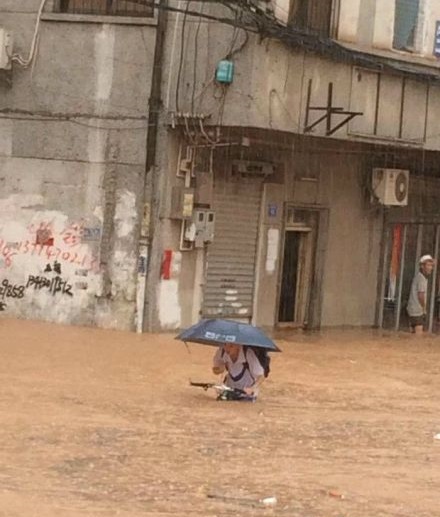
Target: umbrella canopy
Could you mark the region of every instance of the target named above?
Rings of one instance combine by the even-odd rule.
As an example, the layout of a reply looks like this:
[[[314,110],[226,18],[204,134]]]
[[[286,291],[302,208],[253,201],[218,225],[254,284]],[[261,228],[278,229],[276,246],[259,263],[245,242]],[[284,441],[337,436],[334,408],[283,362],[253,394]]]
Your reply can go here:
[[[272,340],[267,337],[261,330],[251,325],[235,321],[218,319],[211,319],[209,320],[203,320],[183,332],[175,338],[184,342],[188,342],[216,346],[221,346],[227,343],[245,346],[250,346],[265,349],[269,351],[277,352],[281,351]]]

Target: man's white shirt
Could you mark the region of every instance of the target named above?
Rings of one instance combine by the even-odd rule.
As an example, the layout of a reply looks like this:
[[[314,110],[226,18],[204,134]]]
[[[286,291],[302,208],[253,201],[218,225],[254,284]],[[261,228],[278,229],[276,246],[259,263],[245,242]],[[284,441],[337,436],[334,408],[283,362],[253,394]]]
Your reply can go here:
[[[257,378],[264,375],[264,370],[252,349],[248,348],[247,349],[245,354],[243,347],[240,347],[240,351],[237,359],[234,363],[226,352],[223,347],[219,347],[214,357],[214,367],[221,367],[225,366],[228,372],[225,383],[228,387],[240,389],[248,388],[252,386]],[[255,395],[257,395],[257,391],[256,389]],[[245,366],[246,362],[248,366]]]

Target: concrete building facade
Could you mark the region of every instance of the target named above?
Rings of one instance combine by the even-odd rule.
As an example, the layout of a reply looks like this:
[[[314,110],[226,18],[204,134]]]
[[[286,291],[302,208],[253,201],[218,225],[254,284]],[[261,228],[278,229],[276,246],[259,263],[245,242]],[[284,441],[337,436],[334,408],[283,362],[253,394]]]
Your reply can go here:
[[[13,62],[13,72],[5,70],[1,96],[0,243],[2,284],[11,295],[3,300],[6,314],[64,322],[143,330],[171,330],[188,326],[202,317],[240,318],[265,327],[384,326],[398,329],[404,322],[405,295],[418,251],[437,253],[440,221],[435,210],[440,146],[440,73],[436,42],[440,9],[433,0],[241,1],[231,8],[227,2],[159,2],[153,13],[141,2],[131,2],[126,13],[98,2],[45,2],[40,24],[38,50],[30,68]],[[1,8],[2,24],[14,33],[14,51],[23,54],[31,45],[38,2],[12,2]],[[388,208],[377,200],[374,181],[374,169],[409,171],[409,206]],[[431,289],[430,327],[435,323],[435,289]],[[160,102],[151,102],[156,90]]]
[[[3,70],[0,97],[0,260],[3,314],[18,317],[128,329],[135,327],[138,278],[139,238],[143,214],[147,131],[157,20],[150,12],[108,15],[96,1],[96,10],[79,14],[76,10],[62,9],[59,2],[33,0],[10,0],[0,4],[0,24],[12,35],[15,58],[11,70]],[[32,48],[35,29],[38,36],[35,55],[26,67],[17,58],[27,59]]]

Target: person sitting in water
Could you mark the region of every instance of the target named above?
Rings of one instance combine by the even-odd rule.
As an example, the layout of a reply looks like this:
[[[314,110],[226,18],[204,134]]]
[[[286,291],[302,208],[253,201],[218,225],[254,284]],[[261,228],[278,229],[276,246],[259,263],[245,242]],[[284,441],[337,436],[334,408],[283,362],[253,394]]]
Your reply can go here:
[[[232,398],[239,400],[244,400],[255,401],[258,395],[259,387],[265,379],[264,373],[264,369],[252,349],[234,344],[225,344],[217,350],[213,362],[213,373],[217,375],[223,374],[226,370],[227,374],[224,383],[227,387],[243,391],[241,395]],[[219,396],[220,399],[228,399],[228,397]]]

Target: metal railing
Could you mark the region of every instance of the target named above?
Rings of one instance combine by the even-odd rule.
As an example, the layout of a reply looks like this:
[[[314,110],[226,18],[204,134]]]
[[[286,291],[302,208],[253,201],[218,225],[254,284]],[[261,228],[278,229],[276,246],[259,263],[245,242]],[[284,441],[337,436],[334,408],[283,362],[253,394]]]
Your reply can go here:
[[[153,7],[142,3],[142,0],[58,0],[55,4],[55,12],[75,14],[102,15],[136,17],[152,17],[154,13]]]

